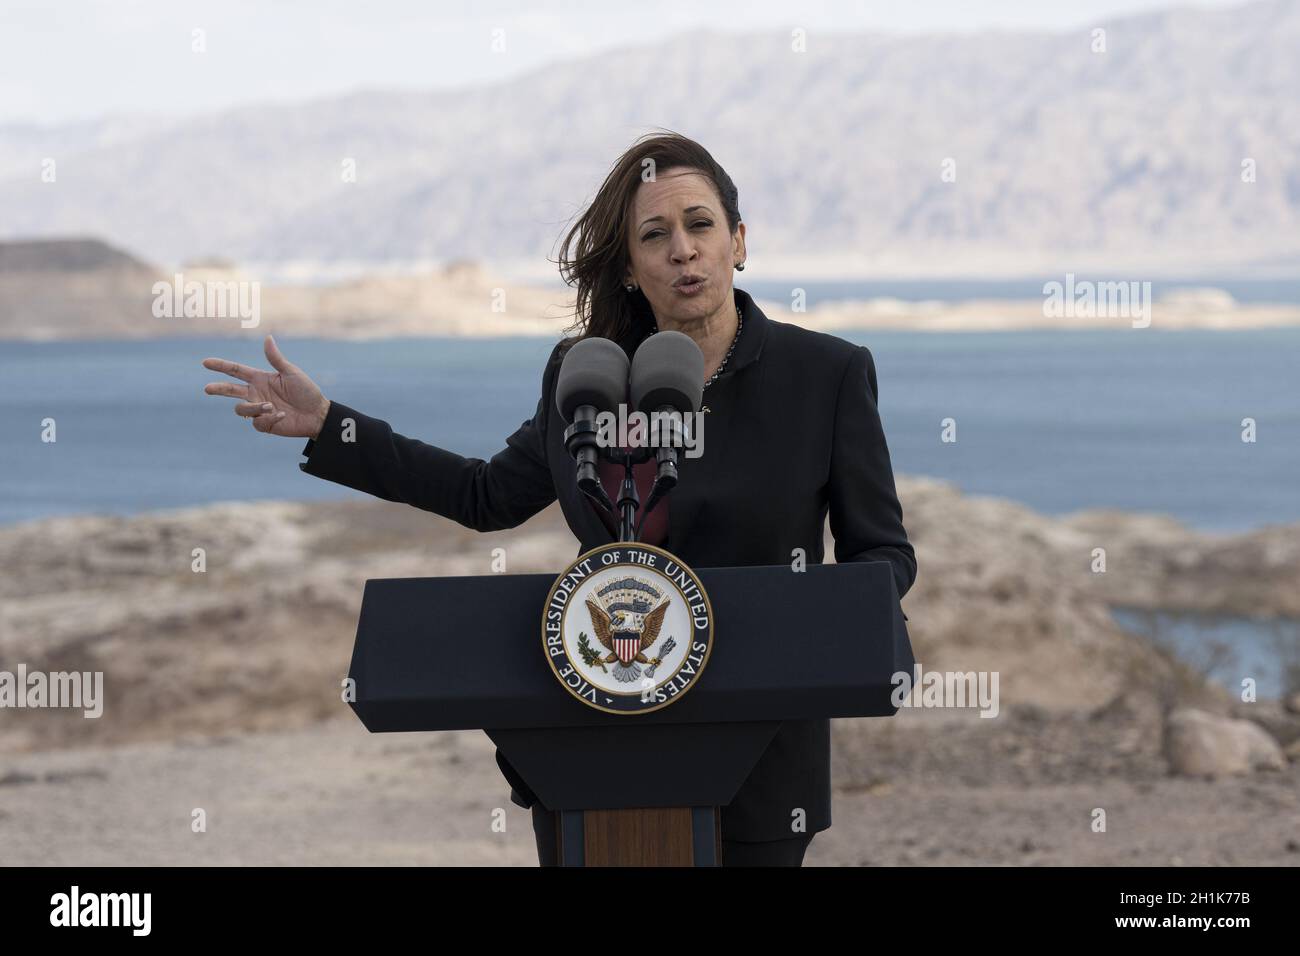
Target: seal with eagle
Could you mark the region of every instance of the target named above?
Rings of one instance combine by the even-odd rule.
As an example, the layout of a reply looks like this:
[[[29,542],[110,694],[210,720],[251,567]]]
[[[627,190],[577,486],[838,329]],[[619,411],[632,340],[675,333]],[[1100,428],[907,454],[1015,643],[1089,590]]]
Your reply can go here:
[[[658,639],[671,600],[665,600],[652,608],[650,598],[657,600],[663,593],[654,586],[633,578],[615,582],[598,591],[601,604],[588,596],[586,603],[597,639],[610,653],[599,662],[613,665],[612,673],[617,680],[627,683],[640,679],[642,664],[656,666],[662,661],[658,658],[648,658],[645,653]]]

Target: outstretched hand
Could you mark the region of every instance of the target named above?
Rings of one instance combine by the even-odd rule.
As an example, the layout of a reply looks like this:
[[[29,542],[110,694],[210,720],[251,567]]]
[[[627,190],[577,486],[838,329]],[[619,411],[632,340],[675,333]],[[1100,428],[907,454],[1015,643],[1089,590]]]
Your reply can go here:
[[[301,369],[284,358],[270,334],[264,339],[264,352],[274,371],[262,370],[221,358],[205,358],[202,363],[205,368],[226,374],[243,382],[220,381],[207,384],[204,389],[206,394],[240,399],[234,408],[236,414],[250,419],[258,431],[286,437],[317,438],[330,404],[319,388]]]

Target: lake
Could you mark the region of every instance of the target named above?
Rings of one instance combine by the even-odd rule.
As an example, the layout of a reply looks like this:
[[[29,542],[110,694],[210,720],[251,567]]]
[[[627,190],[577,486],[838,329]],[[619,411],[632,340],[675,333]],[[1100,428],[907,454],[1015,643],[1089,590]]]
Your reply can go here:
[[[877,364],[882,417],[896,472],[949,479],[967,492],[1005,496],[1052,515],[1095,506],[1166,513],[1204,530],[1238,530],[1300,519],[1300,329],[1228,331],[1122,330],[967,333],[857,332],[841,336],[871,348]],[[198,364],[211,354],[265,367],[259,341],[170,339],[133,342],[4,343],[0,348],[0,523],[76,512],[128,513],[234,499],[319,499],[357,494],[298,471],[302,441],[263,436],[231,412],[234,401],[203,395],[203,384],[221,377]],[[351,342],[288,338],[278,341],[288,357],[313,376],[329,396],[390,422],[397,431],[469,456],[490,457],[535,408],[551,340],[532,338],[477,340],[427,338]],[[41,421],[49,416],[57,422],[57,442],[41,442]],[[1258,441],[1243,443],[1241,421],[1248,416],[1257,422]],[[942,421],[956,420],[957,442],[941,442]]]

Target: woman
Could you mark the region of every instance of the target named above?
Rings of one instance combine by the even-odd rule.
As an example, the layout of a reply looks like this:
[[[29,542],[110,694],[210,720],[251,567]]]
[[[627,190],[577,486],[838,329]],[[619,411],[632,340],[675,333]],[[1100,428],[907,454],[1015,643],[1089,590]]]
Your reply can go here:
[[[490,461],[469,458],[392,432],[386,423],[325,397],[303,371],[285,359],[269,335],[264,348],[274,372],[208,358],[203,365],[241,380],[209,384],[205,392],[239,399],[234,411],[263,433],[306,438],[304,471],[392,501],[406,502],[484,532],[517,526],[557,499],[582,552],[617,539],[616,524],[577,488],[554,397],[556,373],[565,350],[581,337],[598,336],[616,340],[630,356],[647,336],[665,328],[693,337],[705,357],[703,455],[679,455],[679,485],[648,517],[640,540],[661,545],[693,567],[773,565],[822,562],[824,522],[829,514],[837,561],[889,561],[900,599],[916,577],[916,560],[905,530],[877,405],[877,376],[870,351],[833,336],[767,319],[748,294],[732,286],[732,271],[744,269],[745,234],[733,181],[702,146],[678,134],[644,136],[619,158],[595,198],[564,239],[560,273],[576,290],[576,335],[558,342],[545,368],[537,411]],[[831,826],[830,729],[827,719],[785,721],[752,773],[721,815],[724,865],[800,865],[812,835]],[[497,759],[519,806],[531,807],[540,861],[554,863],[554,819],[498,751]],[[611,499],[616,498],[622,469],[610,464],[601,473]],[[656,467],[653,458],[636,469],[644,502]]]

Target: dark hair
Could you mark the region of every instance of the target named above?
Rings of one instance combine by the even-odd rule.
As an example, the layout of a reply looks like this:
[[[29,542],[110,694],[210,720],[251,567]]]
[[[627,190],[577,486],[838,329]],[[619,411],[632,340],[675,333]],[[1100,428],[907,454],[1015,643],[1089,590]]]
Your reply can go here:
[[[692,169],[710,179],[720,199],[730,232],[734,235],[741,220],[738,204],[738,191],[729,175],[699,143],[673,131],[644,134],[617,159],[594,198],[565,236],[557,263],[564,282],[576,289],[574,321],[565,331],[577,334],[561,343],[560,355],[582,338],[603,337],[617,340],[630,333],[650,329],[654,314],[641,289],[628,293],[622,284],[628,266],[628,223],[635,194],[643,179],[643,170],[650,168],[655,176],[672,169]]]

